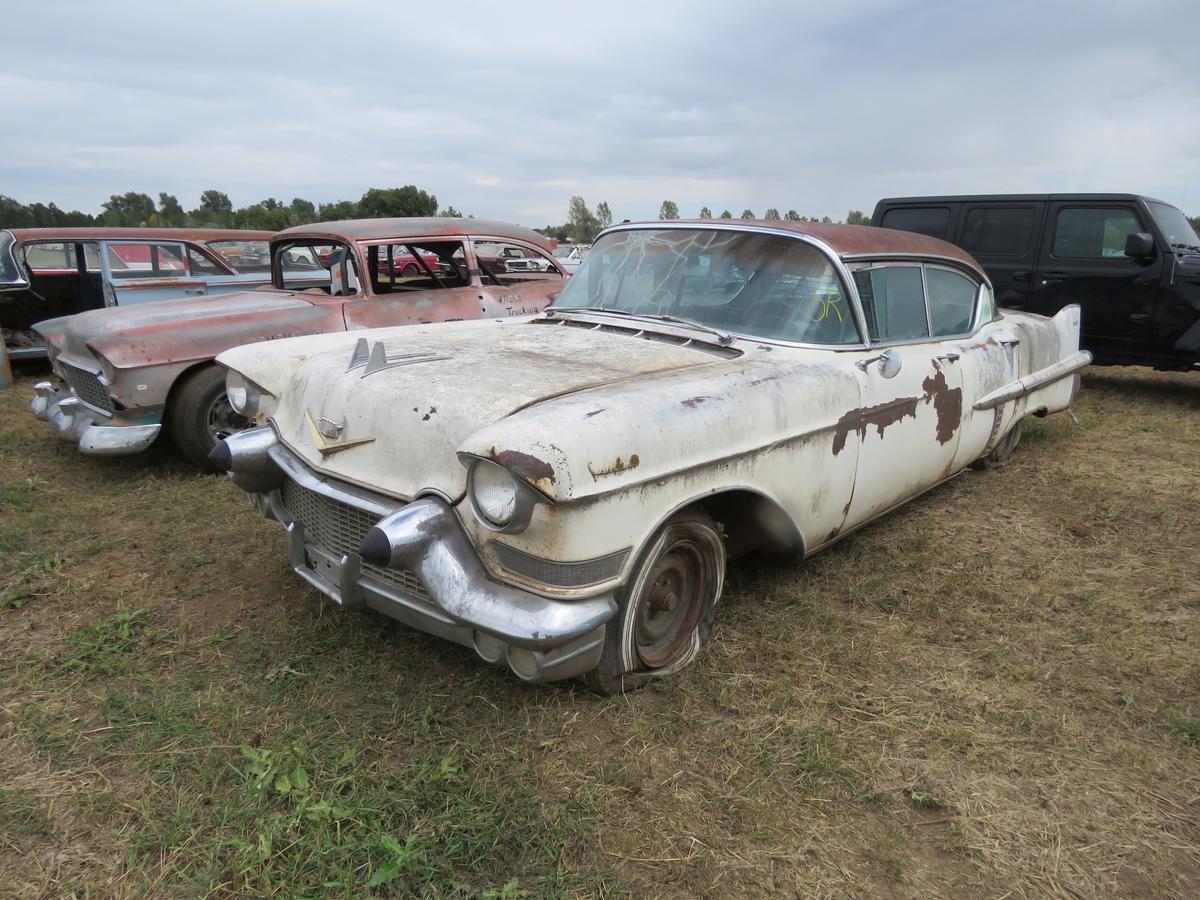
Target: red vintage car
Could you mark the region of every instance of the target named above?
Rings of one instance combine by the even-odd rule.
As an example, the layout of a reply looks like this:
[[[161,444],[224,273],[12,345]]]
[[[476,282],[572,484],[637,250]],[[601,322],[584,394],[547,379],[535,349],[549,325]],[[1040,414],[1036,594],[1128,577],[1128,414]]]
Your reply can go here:
[[[37,385],[31,411],[90,456],[137,453],[150,445],[165,427],[184,455],[203,467],[216,441],[249,425],[229,404],[223,371],[212,359],[230,347],[283,337],[399,325],[525,315],[539,312],[560,289],[566,275],[540,234],[513,224],[458,218],[397,218],[321,223],[289,229],[275,235],[270,242],[272,288],[224,295],[95,310],[38,324],[58,380]],[[500,243],[549,260],[548,271],[511,277],[480,265],[475,247]],[[419,275],[403,275],[408,265],[423,264]]]

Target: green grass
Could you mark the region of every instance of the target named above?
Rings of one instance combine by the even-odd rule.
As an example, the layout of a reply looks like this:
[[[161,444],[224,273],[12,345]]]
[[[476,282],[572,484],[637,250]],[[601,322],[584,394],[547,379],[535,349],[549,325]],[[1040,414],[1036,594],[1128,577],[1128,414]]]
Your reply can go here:
[[[1013,464],[1003,472],[968,473],[806,563],[752,559],[732,566],[713,639],[699,660],[675,679],[624,698],[599,699],[575,686],[529,687],[465,649],[410,631],[377,615],[333,611],[289,572],[282,532],[254,512],[228,480],[195,474],[163,448],[131,460],[85,459],[21,411],[30,378],[0,395],[0,797],[0,896],[529,897],[1026,894],[1192,894],[1199,883],[1200,677],[1200,587],[1193,451],[1200,439],[1200,386],[1192,379],[1133,371],[1090,375],[1078,405],[1079,425],[1064,417],[1032,424]]]

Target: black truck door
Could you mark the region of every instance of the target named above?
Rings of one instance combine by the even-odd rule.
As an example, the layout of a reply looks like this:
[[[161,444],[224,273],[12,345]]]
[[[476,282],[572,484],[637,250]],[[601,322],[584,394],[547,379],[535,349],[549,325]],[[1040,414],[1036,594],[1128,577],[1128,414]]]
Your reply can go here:
[[[1163,265],[1161,252],[1141,261],[1124,255],[1127,235],[1152,231],[1133,202],[1051,201],[1029,309],[1050,316],[1068,304],[1079,303],[1082,308],[1083,345],[1100,356],[1136,354],[1146,349]]]
[[[965,201],[960,218],[960,230],[955,242],[974,256],[983,266],[993,284],[997,303],[1001,308],[1028,309],[1039,248],[1038,237],[1046,206],[1044,201],[1005,202],[1001,201]]]

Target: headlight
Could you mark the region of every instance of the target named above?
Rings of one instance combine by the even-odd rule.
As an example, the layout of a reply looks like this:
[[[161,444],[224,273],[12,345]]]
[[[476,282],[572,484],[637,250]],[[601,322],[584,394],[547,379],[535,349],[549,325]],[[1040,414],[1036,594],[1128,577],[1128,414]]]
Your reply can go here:
[[[235,412],[248,418],[253,418],[258,411],[263,391],[257,385],[234,370],[230,369],[227,373],[226,380],[226,391],[229,402]]]
[[[511,522],[516,512],[518,493],[518,486],[513,476],[502,466],[480,459],[473,466],[471,472],[471,484],[472,498],[477,510],[492,525],[502,528]]]

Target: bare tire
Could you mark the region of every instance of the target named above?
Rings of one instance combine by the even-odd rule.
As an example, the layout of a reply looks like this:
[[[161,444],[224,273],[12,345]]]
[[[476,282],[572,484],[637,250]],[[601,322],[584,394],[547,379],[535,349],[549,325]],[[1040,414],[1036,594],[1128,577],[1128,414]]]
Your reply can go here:
[[[409,263],[402,268],[401,275],[403,277],[414,277],[421,273],[418,267],[415,263]]]
[[[207,459],[209,454],[218,441],[237,431],[250,427],[251,421],[233,411],[226,394],[224,369],[214,364],[190,373],[174,393],[170,404],[167,426],[172,440],[180,452],[192,463],[205,470],[216,471]]]
[[[604,650],[597,668],[584,675],[585,684],[597,693],[610,695],[642,687],[649,681],[678,671],[693,660],[712,632],[716,606],[722,590],[726,559],[724,541],[717,523],[701,509],[678,512],[661,527],[643,551],[629,581],[617,594],[618,612],[606,631]]]
[[[979,459],[974,465],[976,469],[998,469],[1007,466],[1011,460],[1020,441],[1023,427],[1023,420],[1019,420],[997,444],[992,451]]]

